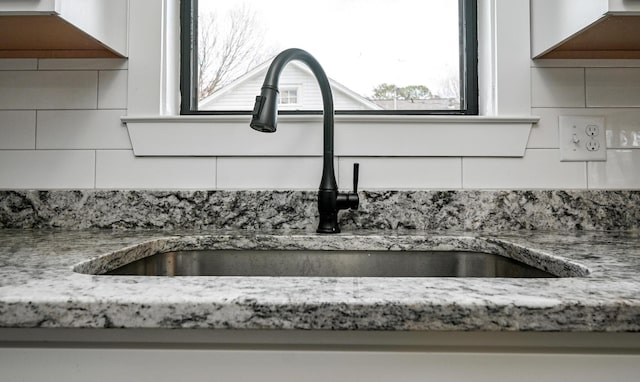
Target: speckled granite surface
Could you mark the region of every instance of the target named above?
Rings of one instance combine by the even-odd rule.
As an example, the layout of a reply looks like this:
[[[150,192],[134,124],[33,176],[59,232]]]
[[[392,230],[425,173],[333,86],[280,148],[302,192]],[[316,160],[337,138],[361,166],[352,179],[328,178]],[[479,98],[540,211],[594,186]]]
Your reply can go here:
[[[640,332],[640,233],[582,232],[559,234],[523,231],[482,236],[471,233],[374,231],[325,236],[300,231],[256,233],[248,230],[209,231],[203,236],[203,230],[174,232],[88,230],[65,231],[0,229],[0,327],[135,328],[331,329],[336,330],[579,331]],[[422,278],[176,277],[105,276],[76,273],[72,268],[89,273],[114,266],[124,257],[135,258],[171,248],[287,248],[442,249],[465,248],[486,250],[532,262],[556,272],[566,271],[581,276],[552,279]]]
[[[314,229],[317,223],[316,191],[134,191],[81,190],[77,191],[0,191],[0,228],[46,228],[81,229],[93,228],[160,229]],[[359,192],[361,202],[359,211],[342,211],[339,216],[344,230],[366,229],[471,230],[495,231],[514,230],[640,230],[640,191],[572,191],[554,190],[514,191],[367,191]]]

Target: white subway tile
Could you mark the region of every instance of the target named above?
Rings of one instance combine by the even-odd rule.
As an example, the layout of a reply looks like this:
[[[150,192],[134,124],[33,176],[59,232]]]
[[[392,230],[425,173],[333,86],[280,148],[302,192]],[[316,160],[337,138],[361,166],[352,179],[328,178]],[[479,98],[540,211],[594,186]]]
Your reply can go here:
[[[609,149],[607,152],[607,160],[604,162],[588,162],[588,187],[594,189],[640,189],[640,150],[627,150]]]
[[[0,188],[7,189],[33,189],[94,188],[95,160],[95,152],[87,150],[9,150],[0,152]]]
[[[532,92],[532,107],[585,107],[585,93],[584,68],[531,68]]]
[[[558,116],[567,112],[564,110],[586,110],[584,109],[569,109],[547,108],[532,108],[531,114],[540,117],[538,123],[533,125],[527,144],[527,148],[559,148],[558,134]],[[580,112],[572,112],[572,115],[580,115]]]
[[[128,76],[126,70],[108,70],[108,71],[99,71],[98,92],[98,109],[127,109],[127,80]]]
[[[605,116],[607,145],[608,148],[619,148],[624,149],[629,148],[640,149],[640,109],[589,109],[595,112],[601,112],[600,114]]]
[[[515,189],[583,189],[587,187],[586,176],[586,162],[560,162],[559,149],[528,149],[523,158],[463,158],[463,187],[467,189],[498,189],[502,188]]]
[[[586,68],[586,97],[588,107],[640,107],[640,68]]]
[[[128,150],[97,151],[96,178],[96,187],[109,189],[118,188],[131,189],[135,188],[156,189],[210,189],[215,188],[216,159],[200,157],[135,157],[132,151]]]
[[[127,59],[100,58],[90,59],[63,59],[58,58],[54,59],[40,59],[38,63],[38,70],[107,70],[111,69],[114,70],[127,69],[128,65]]]
[[[97,105],[97,71],[0,71],[0,109],[95,109]]]
[[[58,110],[54,111],[38,111],[37,134],[37,149],[130,149],[131,145],[126,127],[120,122],[120,117],[125,114],[125,110]]]
[[[339,162],[339,184],[341,189],[348,190],[352,189],[353,171],[353,163],[359,162],[359,189],[366,189],[458,189],[462,187],[462,179],[461,158],[414,158],[392,157],[340,157]]]
[[[0,59],[0,70],[37,70],[37,59]]]
[[[618,148],[623,149],[627,148],[640,149],[640,128],[636,119],[627,125],[622,125],[618,127],[614,125],[611,129],[607,128],[607,147],[612,148]],[[607,125],[610,125],[607,120]]]
[[[322,157],[219,157],[218,161],[217,174],[217,187],[221,189],[318,189],[322,173]]]
[[[0,149],[35,149],[36,115],[36,111],[0,111]]]

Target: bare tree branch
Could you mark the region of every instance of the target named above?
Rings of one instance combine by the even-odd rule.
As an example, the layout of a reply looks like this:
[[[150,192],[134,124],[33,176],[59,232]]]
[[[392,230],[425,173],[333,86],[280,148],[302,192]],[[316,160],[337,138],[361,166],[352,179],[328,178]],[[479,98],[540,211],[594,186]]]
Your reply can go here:
[[[437,93],[439,97],[444,98],[460,98],[460,79],[458,73],[451,72],[444,78],[440,82],[439,87]]]
[[[258,22],[256,13],[244,5],[232,9],[224,15],[224,20],[214,13],[200,16],[198,22],[199,28],[198,32],[199,36],[198,56],[199,60],[198,68],[199,72],[199,99],[203,99],[231,82],[240,76],[246,73],[273,53],[272,49],[265,48],[264,39],[264,31]]]

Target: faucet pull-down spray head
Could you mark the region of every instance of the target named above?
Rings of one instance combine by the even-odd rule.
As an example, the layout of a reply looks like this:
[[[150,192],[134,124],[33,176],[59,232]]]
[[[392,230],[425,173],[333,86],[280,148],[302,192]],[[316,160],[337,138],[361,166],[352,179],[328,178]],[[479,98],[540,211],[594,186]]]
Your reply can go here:
[[[252,119],[250,125],[253,129],[262,132],[275,132],[277,128],[277,111],[278,89],[274,86],[262,86],[261,95],[256,96],[254,108],[252,114]]]

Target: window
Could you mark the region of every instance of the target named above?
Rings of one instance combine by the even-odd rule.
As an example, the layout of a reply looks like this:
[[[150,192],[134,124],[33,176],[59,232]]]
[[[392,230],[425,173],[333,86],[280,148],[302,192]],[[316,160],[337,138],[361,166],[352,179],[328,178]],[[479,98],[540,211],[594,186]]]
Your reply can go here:
[[[281,84],[279,91],[279,105],[287,107],[288,106],[295,105],[299,104],[298,99],[298,87],[291,87],[284,85],[283,87]]]
[[[295,47],[307,50],[320,62],[331,82],[336,114],[478,114],[476,12],[476,0],[269,0],[181,0],[181,114],[250,114],[255,97],[260,91],[264,75],[273,56],[286,48]],[[287,66],[281,77],[280,96],[281,111],[285,113],[318,113],[321,109],[321,97],[314,77],[305,65],[294,61]],[[285,87],[285,83],[298,83],[298,87]],[[305,99],[301,99],[300,89],[305,89]]]

